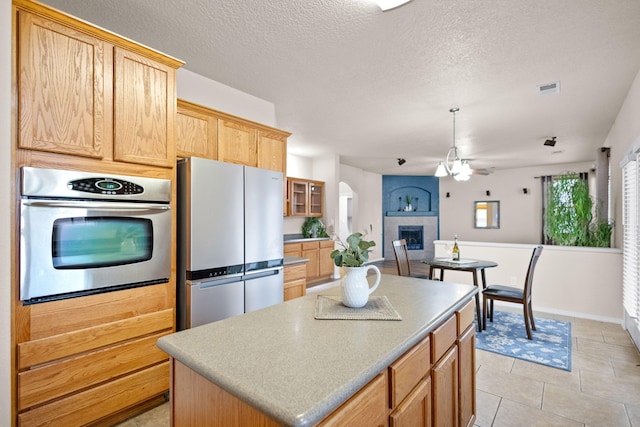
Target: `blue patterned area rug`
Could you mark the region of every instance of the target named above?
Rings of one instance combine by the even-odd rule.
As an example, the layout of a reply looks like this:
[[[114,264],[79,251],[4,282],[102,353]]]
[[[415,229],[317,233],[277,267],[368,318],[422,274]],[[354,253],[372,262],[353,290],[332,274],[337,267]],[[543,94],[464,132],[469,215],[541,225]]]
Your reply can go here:
[[[562,321],[535,317],[535,323],[537,330],[532,331],[533,340],[528,340],[522,314],[494,311],[494,321],[490,322],[487,315],[487,329],[476,335],[476,348],[564,370],[571,371],[571,323]]]

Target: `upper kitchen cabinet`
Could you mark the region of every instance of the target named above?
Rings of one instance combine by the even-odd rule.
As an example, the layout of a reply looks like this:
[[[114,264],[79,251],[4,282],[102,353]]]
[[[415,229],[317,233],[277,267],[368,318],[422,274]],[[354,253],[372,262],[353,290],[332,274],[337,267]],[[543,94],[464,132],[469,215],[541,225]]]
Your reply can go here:
[[[261,168],[283,172],[286,176],[286,157],[287,137],[288,135],[280,133],[259,130],[257,135],[258,141],[258,154],[257,159],[259,168]]]
[[[191,157],[191,156],[217,160],[217,118],[210,113],[207,109],[178,99],[177,106],[177,120],[176,124],[177,132],[177,155],[181,157]]]
[[[124,49],[115,47],[114,130],[114,160],[167,167],[173,167],[175,160],[175,131],[176,103],[175,68]]]
[[[200,157],[277,171],[286,175],[286,159],[287,139],[290,133],[183,100],[178,100],[177,131],[177,155],[181,157]]]
[[[23,148],[99,158],[103,158],[103,146],[108,127],[106,123],[105,77],[104,73],[106,50],[105,43],[100,39],[37,15],[18,11],[18,35],[19,125],[19,147]]]
[[[225,162],[236,163],[249,166],[257,167],[257,130],[253,127],[238,121],[222,118],[218,120],[218,160]]]
[[[38,3],[25,0],[13,0],[14,8],[17,18],[16,42],[18,115],[19,119],[18,148],[100,159],[173,168],[175,161],[174,127],[176,107],[175,70],[181,66],[182,62]]]
[[[289,204],[290,202],[289,213],[290,216],[320,217],[324,216],[324,182],[295,178],[288,178],[289,186]]]

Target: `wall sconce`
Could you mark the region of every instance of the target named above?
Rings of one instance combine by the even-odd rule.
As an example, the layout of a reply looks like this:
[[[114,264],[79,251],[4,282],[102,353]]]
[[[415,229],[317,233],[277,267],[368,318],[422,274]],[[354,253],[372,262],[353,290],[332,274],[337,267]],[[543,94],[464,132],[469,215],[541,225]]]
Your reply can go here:
[[[489,190],[486,191],[486,196],[490,196],[491,194]]]
[[[522,188],[523,194],[528,194],[528,190],[527,188],[523,188],[523,190]]]

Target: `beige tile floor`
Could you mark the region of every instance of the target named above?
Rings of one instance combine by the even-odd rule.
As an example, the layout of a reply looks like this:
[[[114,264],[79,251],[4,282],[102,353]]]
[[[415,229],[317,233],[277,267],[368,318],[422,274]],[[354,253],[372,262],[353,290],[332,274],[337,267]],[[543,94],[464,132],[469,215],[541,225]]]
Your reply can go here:
[[[572,371],[568,372],[480,350],[476,352],[477,378],[477,419],[475,425],[479,427],[564,426],[605,427],[640,427],[640,354],[633,344],[628,334],[617,324],[539,313],[535,316],[571,321],[572,327]],[[123,427],[156,427],[169,426],[169,408],[167,403],[119,425]],[[336,284],[332,283],[309,289],[309,294]]]

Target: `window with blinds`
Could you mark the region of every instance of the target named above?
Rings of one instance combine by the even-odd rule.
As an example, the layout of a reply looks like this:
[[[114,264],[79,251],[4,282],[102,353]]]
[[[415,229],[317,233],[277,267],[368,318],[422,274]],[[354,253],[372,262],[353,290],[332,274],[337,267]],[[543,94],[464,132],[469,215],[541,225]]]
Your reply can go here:
[[[623,224],[623,304],[628,316],[637,330],[640,330],[640,269],[639,262],[640,246],[639,205],[638,200],[640,196],[639,192],[640,168],[639,156],[635,153],[635,159],[627,163],[623,168],[623,214],[622,218]]]

